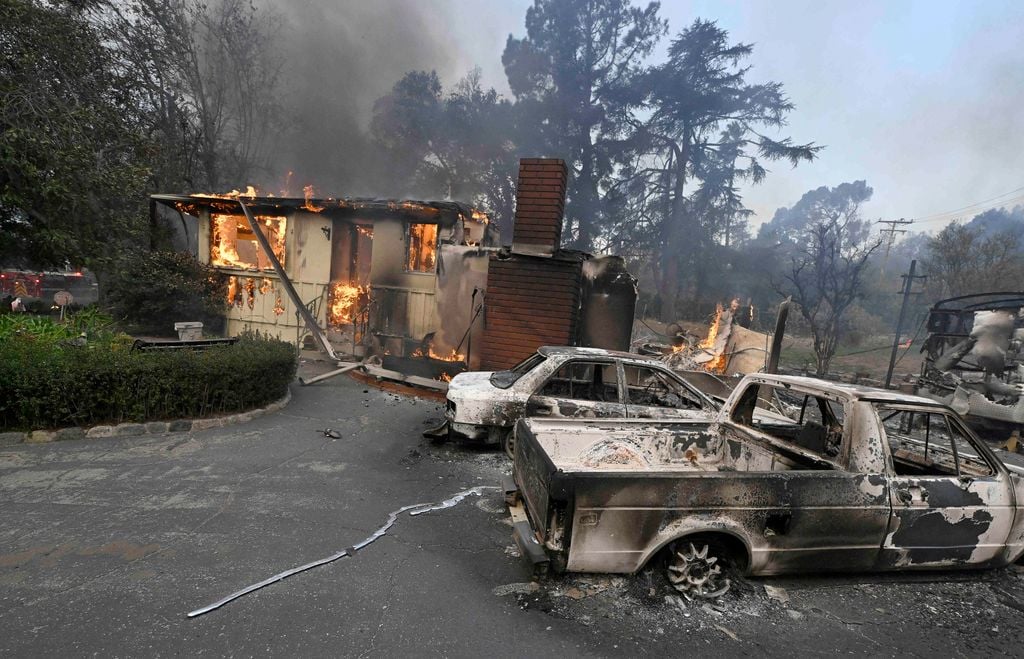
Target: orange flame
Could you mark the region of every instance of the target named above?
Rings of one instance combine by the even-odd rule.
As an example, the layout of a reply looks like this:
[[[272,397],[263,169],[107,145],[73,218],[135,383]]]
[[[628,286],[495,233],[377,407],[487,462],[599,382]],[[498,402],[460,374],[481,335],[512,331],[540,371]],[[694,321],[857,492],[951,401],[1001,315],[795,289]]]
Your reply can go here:
[[[428,357],[437,361],[460,362],[465,362],[465,354],[457,353],[454,347],[449,353],[443,354],[436,352],[433,347],[429,347],[426,355],[421,348],[417,348],[410,356],[415,357]]]
[[[715,317],[708,330],[708,333],[706,337],[699,345],[700,348],[713,348],[716,339],[719,331],[721,318],[723,312],[723,308],[721,304],[717,304],[716,307]]]
[[[442,372],[439,377],[438,379],[444,382],[449,382],[452,380],[452,376],[446,372]]]
[[[245,219],[236,215],[212,214],[211,219],[210,262],[213,265],[255,270],[270,270],[272,266],[253,235]],[[256,220],[261,226],[275,255],[283,265],[285,260],[286,218],[273,216],[256,216]],[[241,256],[238,249],[240,244],[251,244],[250,256]]]
[[[330,305],[328,310],[329,318],[329,324],[334,325],[349,324],[353,323],[361,296],[365,296],[368,292],[368,287],[356,286],[342,282],[338,282],[332,285],[330,296]]]
[[[434,224],[409,224],[409,240],[407,256],[406,269],[413,272],[428,272],[433,271],[436,260],[438,227]]]
[[[717,304],[714,320],[709,328],[707,336],[698,346],[713,352],[715,345],[721,326],[721,320],[723,309],[722,304]],[[723,350],[711,361],[704,365],[705,370],[712,373],[724,373],[728,362],[726,351],[723,346]]]
[[[313,202],[314,190],[312,185],[306,185],[303,189],[305,202],[302,208],[314,212],[319,212],[323,211],[325,207],[321,206],[316,206]]]

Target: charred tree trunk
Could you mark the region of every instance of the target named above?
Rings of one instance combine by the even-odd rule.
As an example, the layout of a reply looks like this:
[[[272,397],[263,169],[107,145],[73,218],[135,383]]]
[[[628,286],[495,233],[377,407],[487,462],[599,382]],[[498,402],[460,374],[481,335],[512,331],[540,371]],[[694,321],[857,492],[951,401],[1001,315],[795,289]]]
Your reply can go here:
[[[691,249],[688,245],[688,235],[691,229],[685,203],[686,165],[689,156],[686,141],[681,145],[673,145],[674,155],[674,167],[672,173],[672,189],[666,225],[665,238],[662,244],[662,261],[664,265],[665,291],[662,302],[662,321],[667,322],[678,321],[678,297],[682,287],[683,269],[690,260]]]

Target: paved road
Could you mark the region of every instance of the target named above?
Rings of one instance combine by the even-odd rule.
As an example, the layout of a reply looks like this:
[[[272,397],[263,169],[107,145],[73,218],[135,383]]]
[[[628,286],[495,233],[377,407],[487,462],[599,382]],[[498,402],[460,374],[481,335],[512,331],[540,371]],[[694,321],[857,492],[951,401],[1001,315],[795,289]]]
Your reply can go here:
[[[691,650],[729,654],[849,651],[876,655],[1016,653],[1024,633],[1024,576],[1018,570],[911,577],[830,577],[744,582],[716,608],[666,602],[658,578],[567,577],[534,585],[515,553],[499,493],[493,491],[449,509],[398,521],[390,533],[354,556],[282,581],[206,615],[188,620],[184,614],[267,576],[357,543],[381,525],[390,511],[407,504],[441,500],[466,487],[495,484],[506,465],[500,454],[459,447],[433,447],[419,436],[426,423],[441,416],[437,403],[395,396],[343,377],[295,391],[292,403],[281,412],[233,427],[192,433],[0,447],[0,655],[168,655],[497,656],[677,654]],[[765,594],[765,584],[783,589],[784,603]],[[324,427],[341,431],[340,440],[322,436]]]

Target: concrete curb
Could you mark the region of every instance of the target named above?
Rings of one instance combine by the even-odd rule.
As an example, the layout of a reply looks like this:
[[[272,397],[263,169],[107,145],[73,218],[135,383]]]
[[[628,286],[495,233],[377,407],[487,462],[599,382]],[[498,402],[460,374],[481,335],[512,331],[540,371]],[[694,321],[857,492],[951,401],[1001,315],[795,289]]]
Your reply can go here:
[[[285,395],[279,400],[264,407],[219,417],[157,421],[142,423],[126,423],[112,426],[108,425],[100,425],[89,428],[73,427],[54,430],[39,430],[27,432],[8,432],[0,433],[0,446],[28,443],[30,444],[79,439],[92,439],[138,435],[189,432],[222,427],[246,422],[263,415],[275,412],[283,408],[290,402],[292,395],[290,387]]]

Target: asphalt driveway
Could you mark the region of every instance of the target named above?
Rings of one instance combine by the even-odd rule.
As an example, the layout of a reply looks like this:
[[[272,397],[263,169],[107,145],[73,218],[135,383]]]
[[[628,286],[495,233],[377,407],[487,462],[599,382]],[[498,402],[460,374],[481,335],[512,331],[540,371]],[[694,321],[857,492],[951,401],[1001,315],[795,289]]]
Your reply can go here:
[[[0,447],[0,655],[154,655],[509,656],[678,654],[689,651],[737,654],[841,651],[877,655],[1019,653],[1024,575],[1018,570],[895,577],[827,577],[745,581],[716,606],[668,601],[657,578],[566,577],[533,584],[513,545],[500,494],[493,490],[446,510],[400,519],[388,534],[352,557],[295,576],[192,620],[185,613],[271,575],[355,544],[383,524],[389,512],[406,504],[440,501],[469,486],[496,485],[507,464],[501,454],[456,446],[431,446],[419,433],[442,414],[437,402],[398,396],[343,377],[293,391],[293,401],[282,411],[232,427],[188,433]],[[341,432],[340,439],[323,436],[327,427]]]

